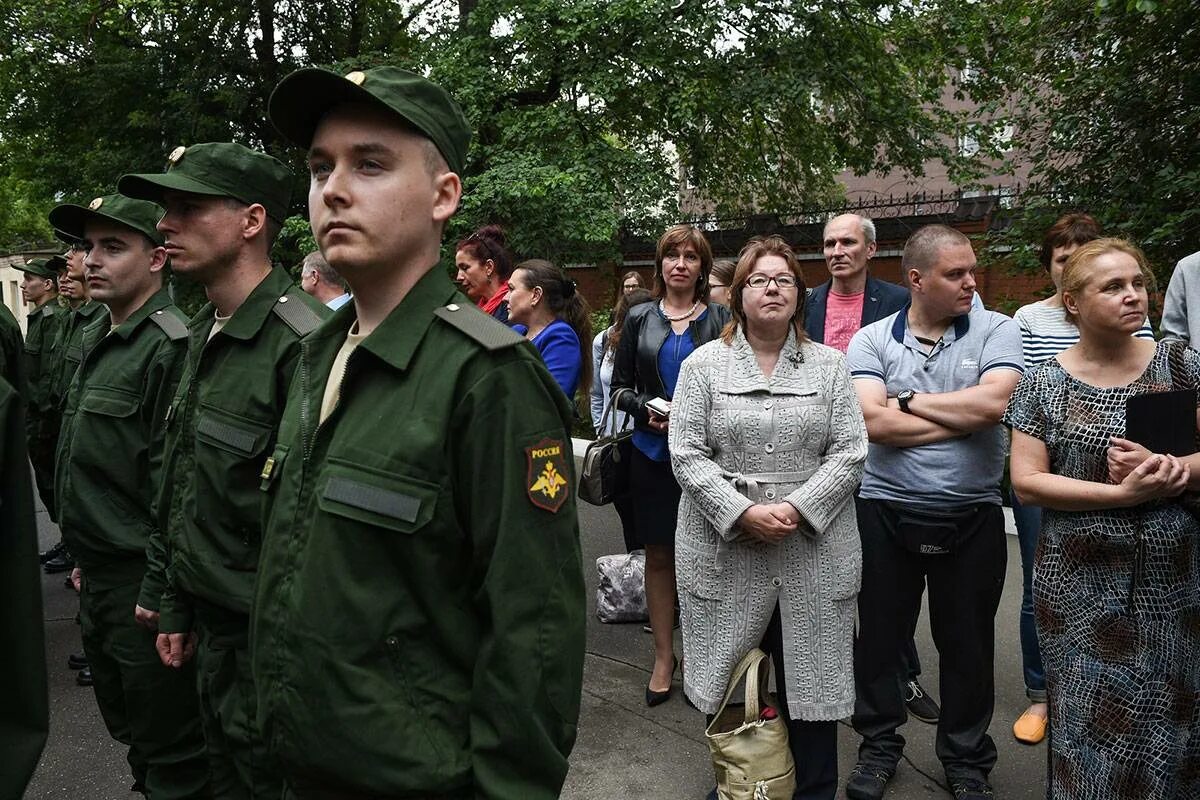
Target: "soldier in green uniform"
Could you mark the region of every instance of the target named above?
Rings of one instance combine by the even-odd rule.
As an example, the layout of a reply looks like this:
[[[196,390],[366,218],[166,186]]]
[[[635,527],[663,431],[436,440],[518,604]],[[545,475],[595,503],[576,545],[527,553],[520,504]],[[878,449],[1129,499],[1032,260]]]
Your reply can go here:
[[[458,206],[469,131],[460,108],[442,88],[404,69],[383,67],[342,76],[323,70],[302,70],[286,78],[271,96],[270,118],[285,137],[308,150],[310,222],[320,250],[353,288],[354,300],[305,341],[277,443],[260,474],[270,505],[254,609],[252,654],[264,733],[284,769],[288,798],[440,797],[539,800],[558,797],[577,730],[584,648],[584,596],[567,402],[533,348],[458,292],[438,262],[443,227]]]
[[[154,506],[161,473],[166,411],[176,391],[185,358],[188,332],[185,315],[173,305],[162,281],[167,257],[155,225],[163,210],[149,202],[111,195],[94,199],[88,207],[62,204],[49,213],[51,224],[81,239],[87,251],[86,278],[99,314],[80,331],[80,363],[67,392],[56,469],[60,528],[82,572],[80,617],[84,647],[93,674],[96,699],[110,734],[127,746],[136,789],[153,798],[208,798],[208,767],[192,669],[166,670],[157,656],[155,615],[162,597],[165,553],[147,550],[155,521]],[[145,608],[149,615],[140,625],[134,609]]]
[[[48,403],[58,417],[63,405],[68,384],[80,364],[83,329],[105,311],[100,303],[92,301],[84,279],[84,254],[81,245],[73,244],[71,249],[63,256],[64,261],[58,275],[59,298],[66,301],[66,306],[57,316],[59,326],[54,353],[58,354],[49,370],[47,381]],[[72,569],[76,561],[63,540],[43,556],[43,563],[48,574]],[[62,431],[61,425],[55,432],[53,444],[56,453]],[[61,505],[61,500],[56,496],[55,501]],[[59,238],[71,238],[61,234]],[[60,519],[56,508],[55,517]]]
[[[0,654],[0,779],[0,798],[20,798],[39,761],[48,733],[48,700],[40,574],[38,570],[34,501],[27,456],[23,401],[11,383],[23,369],[7,361],[0,372]]]
[[[214,795],[223,798],[279,798],[280,780],[268,761],[256,723],[255,696],[248,654],[249,614],[261,540],[262,505],[258,474],[275,441],[277,426],[300,349],[299,338],[316,329],[329,311],[296,287],[282,269],[272,268],[268,252],[288,212],[292,175],[278,160],[235,144],[211,143],[175,148],[166,174],[124,175],[118,186],[123,194],[161,202],[167,212],[158,224],[175,272],[202,283],[210,302],[190,321],[187,363],[178,391],[167,412],[167,448],[157,534],[167,536],[170,580],[160,607],[158,647],[164,663],[179,669],[196,652],[201,713],[210,757]]]
[[[59,424],[58,414],[50,399],[50,379],[55,370],[56,347],[60,323],[57,316],[60,312],[56,279],[57,272],[63,261],[59,255],[48,258],[36,258],[14,268],[25,273],[21,286],[22,298],[35,307],[28,314],[24,351],[26,359],[26,377],[29,389],[25,416],[29,455],[33,468],[38,492],[52,520],[56,518],[53,494],[53,462]]]

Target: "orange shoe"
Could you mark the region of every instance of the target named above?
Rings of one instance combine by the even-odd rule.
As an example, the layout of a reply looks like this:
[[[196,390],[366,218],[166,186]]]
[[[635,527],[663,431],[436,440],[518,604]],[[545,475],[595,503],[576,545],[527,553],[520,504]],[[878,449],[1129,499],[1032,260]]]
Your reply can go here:
[[[1042,742],[1045,737],[1048,719],[1033,713],[1028,710],[1013,724],[1013,733],[1016,739],[1023,743],[1033,745]]]

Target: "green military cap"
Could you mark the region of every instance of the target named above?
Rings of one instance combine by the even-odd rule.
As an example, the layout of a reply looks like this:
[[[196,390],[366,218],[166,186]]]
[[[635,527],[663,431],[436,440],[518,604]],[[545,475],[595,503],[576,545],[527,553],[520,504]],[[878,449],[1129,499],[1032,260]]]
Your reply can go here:
[[[49,221],[53,227],[77,241],[83,239],[85,222],[91,219],[98,219],[114,221],[145,235],[156,245],[162,246],[164,239],[155,226],[163,214],[163,209],[154,203],[117,194],[94,198],[86,207],[72,204],[63,204],[56,207],[49,213]]]
[[[152,201],[162,205],[164,194],[170,190],[202,195],[229,197],[247,204],[262,204],[271,218],[281,223],[288,217],[293,176],[289,169],[275,158],[235,143],[203,143],[177,147],[169,154],[167,172],[159,174],[126,174],[118,181],[118,191],[129,197]]]
[[[399,116],[403,122],[433,141],[452,171],[459,173],[463,171],[471,135],[469,125],[459,105],[442,87],[415,73],[397,67],[383,66],[363,71],[354,71],[343,76],[326,69],[308,68],[291,73],[275,87],[268,104],[268,113],[272,122],[283,136],[299,146],[307,148],[322,117],[336,105],[348,102],[367,103]]]
[[[29,260],[23,265],[14,265],[14,269],[42,278],[55,279],[59,271],[66,268],[67,261],[60,256],[56,255],[48,258],[34,258]]]

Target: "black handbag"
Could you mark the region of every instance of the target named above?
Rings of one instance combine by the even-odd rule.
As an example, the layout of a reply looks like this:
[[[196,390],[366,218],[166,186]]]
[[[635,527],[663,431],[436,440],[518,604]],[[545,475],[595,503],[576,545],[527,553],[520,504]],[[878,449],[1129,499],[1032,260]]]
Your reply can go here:
[[[588,503],[600,506],[611,503],[624,484],[629,453],[628,442],[633,432],[628,415],[620,429],[616,430],[616,417],[613,416],[612,430],[609,430],[609,420],[619,396],[629,389],[622,389],[612,396],[602,415],[599,428],[599,437],[588,445],[584,457],[578,485],[578,497]]]

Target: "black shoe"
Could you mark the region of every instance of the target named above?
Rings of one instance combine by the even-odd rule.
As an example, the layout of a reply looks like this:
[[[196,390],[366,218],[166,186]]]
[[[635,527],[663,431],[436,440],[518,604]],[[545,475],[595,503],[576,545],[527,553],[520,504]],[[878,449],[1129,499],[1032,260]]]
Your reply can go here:
[[[69,654],[68,659],[68,667],[72,670],[79,670],[87,668],[89,665],[89,661],[85,654]]]
[[[46,574],[54,574],[64,572],[69,572],[75,565],[74,559],[64,547],[60,553],[51,559],[45,562],[43,567]]]
[[[931,724],[937,724],[940,717],[940,708],[936,701],[926,693],[916,680],[911,680],[904,685],[905,703],[909,715],[923,722]]]
[[[672,695],[673,689],[673,685],[662,691],[657,691],[650,689],[648,685],[645,691],[645,701],[647,706],[652,707],[665,703]],[[679,667],[680,661],[675,657],[671,677],[673,682],[675,672]]]
[[[93,686],[93,676],[90,667],[84,667],[76,675],[75,681],[78,686],[85,687]]]
[[[956,800],[990,800],[994,796],[992,787],[985,780],[977,779],[962,779],[951,782],[951,790]]]
[[[66,550],[65,541],[60,539],[58,543],[47,550],[40,553],[39,558],[40,563],[44,564],[60,555],[60,554]]]
[[[859,763],[851,771],[846,787],[846,796],[851,800],[880,800],[883,796],[887,784],[894,775],[894,770],[890,770],[880,767]]]

